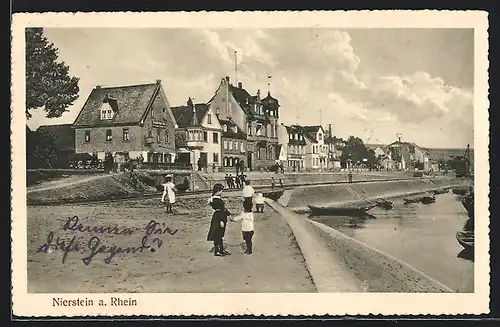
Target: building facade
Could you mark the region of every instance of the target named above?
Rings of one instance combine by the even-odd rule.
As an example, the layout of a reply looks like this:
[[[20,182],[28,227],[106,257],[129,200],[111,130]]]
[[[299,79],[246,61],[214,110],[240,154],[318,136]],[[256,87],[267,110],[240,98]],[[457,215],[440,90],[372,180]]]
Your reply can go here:
[[[194,169],[206,171],[207,172],[216,171],[221,164],[221,126],[215,114],[207,104],[194,104],[191,98],[189,98],[186,106],[171,107],[177,125],[176,134],[176,138],[185,140],[181,145],[178,141],[176,145],[178,153],[178,158],[180,162],[187,162],[191,163]]]
[[[325,132],[322,126],[318,125],[312,126],[305,126],[293,125],[294,128],[300,131],[301,134],[304,135],[306,143],[306,151],[305,170],[324,170],[328,168],[328,145],[325,145]]]
[[[393,159],[395,168],[398,170],[412,170],[417,169],[426,171],[430,169],[430,156],[428,151],[417,145],[413,143],[407,142],[396,141],[388,145],[388,148],[391,153],[391,158]]]
[[[175,120],[160,80],[155,83],[113,87],[106,87],[96,86],[91,92],[75,121],[73,125],[75,132],[75,153],[86,153],[95,155],[100,159],[104,159],[105,153],[110,151],[114,156],[117,152],[131,159],[142,158],[143,162],[162,163],[174,162],[176,156],[175,145]]]
[[[240,81],[237,86],[233,86],[230,82],[230,78],[227,77],[222,79],[220,84],[214,95],[208,102],[209,105],[222,121],[229,121],[237,126],[246,136],[246,167],[250,170],[255,170],[266,169],[275,163],[278,143],[278,133],[279,103],[277,99],[273,98],[269,92],[265,98],[261,98],[260,89],[255,96],[250,95],[243,87]]]
[[[240,168],[246,169],[247,153],[246,155],[247,144],[246,135],[243,130],[230,120],[219,119],[222,129],[222,144],[221,151],[222,161],[221,170],[233,171],[238,164]]]

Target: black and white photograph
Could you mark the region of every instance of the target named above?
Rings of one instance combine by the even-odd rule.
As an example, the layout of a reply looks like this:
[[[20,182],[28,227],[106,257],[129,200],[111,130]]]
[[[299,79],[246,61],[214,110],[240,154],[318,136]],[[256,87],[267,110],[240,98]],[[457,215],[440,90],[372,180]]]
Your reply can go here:
[[[489,291],[488,133],[487,14],[469,11],[470,21],[450,12],[406,12],[390,26],[388,12],[348,18],[331,12],[318,13],[316,25],[313,12],[287,17],[285,13],[188,13],[180,15],[102,14],[55,15],[35,14],[16,17],[13,62],[13,192],[13,254],[14,305],[25,315],[132,314],[267,314],[380,313],[382,304],[364,297],[370,293],[397,303],[384,313],[482,313],[488,311]],[[429,296],[428,301],[419,300],[416,295]]]

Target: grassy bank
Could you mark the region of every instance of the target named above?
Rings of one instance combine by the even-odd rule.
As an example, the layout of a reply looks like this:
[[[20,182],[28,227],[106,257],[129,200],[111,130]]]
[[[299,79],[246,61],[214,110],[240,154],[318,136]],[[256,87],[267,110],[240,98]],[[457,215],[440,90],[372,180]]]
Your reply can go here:
[[[206,197],[180,198],[174,209],[174,215],[167,214],[158,199],[140,200],[107,204],[28,207],[28,292],[248,292],[314,292],[315,289],[293,235],[285,222],[279,215],[267,208],[264,214],[256,214],[256,230],[254,238],[254,253],[250,256],[243,254],[242,241],[239,223],[229,223],[225,239],[231,256],[215,257],[209,251],[213,245],[205,240],[211,216],[211,210],[206,203]],[[82,260],[91,253],[87,242],[96,235],[102,244],[124,247],[139,247],[145,234],[144,227],[153,219],[171,229],[164,234],[153,235],[146,240],[157,250],[153,252],[148,250],[117,254],[108,264],[103,261],[110,253],[98,253],[87,266]],[[129,236],[94,232],[81,232],[61,229],[68,217],[77,216],[83,225],[116,226],[129,229],[133,233]],[[67,245],[74,236],[80,248],[69,252],[64,263],[61,249],[38,253],[39,247],[45,243],[50,231],[54,232],[54,244],[56,238],[65,239]],[[227,200],[229,209],[234,213],[240,212],[240,199],[231,198]],[[164,242],[160,247],[152,241],[156,236]]]
[[[57,203],[66,201],[89,200],[102,200],[127,196],[156,192],[154,185],[154,181],[149,175],[142,173],[133,173],[127,172],[110,175],[101,175],[82,182],[74,181],[69,181],[66,185],[62,184],[54,188],[38,189],[33,189],[28,192],[27,197],[28,204],[49,203]]]

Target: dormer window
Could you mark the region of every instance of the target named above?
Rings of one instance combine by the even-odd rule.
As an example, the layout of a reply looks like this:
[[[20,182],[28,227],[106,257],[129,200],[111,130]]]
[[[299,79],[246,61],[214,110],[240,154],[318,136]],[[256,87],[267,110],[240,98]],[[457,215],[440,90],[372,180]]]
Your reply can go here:
[[[226,124],[224,124],[223,127],[223,131],[226,132],[227,132],[228,129]]]
[[[238,131],[236,125],[235,127],[234,125],[232,129],[234,133],[237,133]]]
[[[101,109],[101,120],[108,120],[113,118],[113,113],[112,109]]]
[[[100,109],[100,116],[101,120],[109,120],[114,118],[114,115],[118,108],[117,107],[117,101],[113,99],[106,97],[103,101],[102,105]]]

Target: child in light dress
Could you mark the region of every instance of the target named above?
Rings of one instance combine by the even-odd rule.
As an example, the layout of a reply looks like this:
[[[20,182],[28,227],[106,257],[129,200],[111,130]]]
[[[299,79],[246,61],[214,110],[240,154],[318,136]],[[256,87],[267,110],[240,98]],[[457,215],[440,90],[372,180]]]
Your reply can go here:
[[[255,195],[254,200],[256,207],[256,212],[258,212],[263,213],[264,209],[264,197],[262,193],[261,192],[257,192]]]
[[[177,190],[175,187],[174,183],[172,181],[172,177],[171,175],[167,175],[163,187],[164,188],[161,201],[166,204],[166,207],[167,213],[173,213],[172,208],[172,207],[175,202],[175,193]],[[167,200],[165,203],[165,198],[167,198]]]

